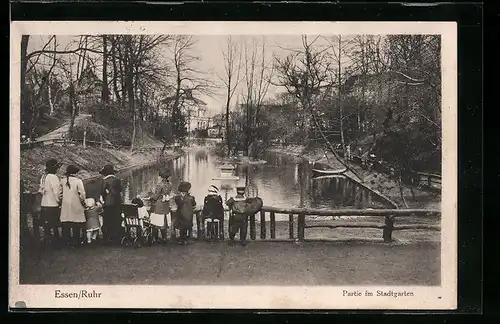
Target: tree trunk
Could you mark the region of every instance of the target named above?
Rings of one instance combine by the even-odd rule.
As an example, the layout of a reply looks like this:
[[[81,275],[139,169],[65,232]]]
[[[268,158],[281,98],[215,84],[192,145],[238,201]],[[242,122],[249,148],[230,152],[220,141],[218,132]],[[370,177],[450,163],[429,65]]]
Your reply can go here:
[[[231,155],[231,146],[230,127],[229,119],[230,109],[230,89],[228,89],[227,99],[226,104],[226,114],[225,118],[226,126],[226,140],[227,144],[228,156],[229,158]]]
[[[21,42],[21,55],[20,78],[20,102],[21,114],[24,115],[28,112],[28,109],[26,99],[26,73],[28,60],[27,59],[27,49],[29,41],[29,35],[22,35]],[[27,131],[25,130],[21,122],[21,132]],[[31,138],[31,134],[26,134]]]
[[[130,152],[132,152],[134,148],[135,139],[136,133],[136,114],[135,107],[134,84],[134,76],[133,74],[134,70],[132,64],[133,64],[131,46],[131,39],[127,37],[127,40],[125,49],[125,53],[126,61],[124,66],[126,75],[126,81],[125,79],[127,93],[128,105],[131,114],[133,119],[133,130],[131,142]]]
[[[118,68],[116,62],[117,61],[116,56],[116,42],[114,37],[112,35],[111,48],[112,63],[113,69],[113,88],[117,102],[121,102],[121,96],[118,87],[118,79],[117,81],[118,75]]]
[[[101,99],[103,104],[106,105],[109,103],[109,96],[108,77],[107,73],[108,59],[107,38],[107,35],[103,35],[102,37],[103,45],[103,63],[102,67],[103,71],[102,80],[103,83],[102,88]]]
[[[50,110],[49,114],[51,117],[54,113],[54,104],[52,98],[52,92],[51,88],[50,75],[46,76],[49,78],[47,89],[48,95],[48,99]]]
[[[339,50],[338,55],[338,81],[337,79],[338,85],[338,100],[340,119],[340,126],[341,144],[344,155],[345,157],[346,153],[345,140],[344,134],[343,121],[343,115],[342,94],[342,78],[341,76],[342,72],[341,67],[342,69],[341,54],[341,36],[339,36],[338,39],[338,46]]]
[[[68,131],[68,136],[70,140],[72,139],[73,135],[73,130],[75,122],[76,114],[75,92],[74,84],[72,80],[71,81],[69,92],[70,117],[70,123]]]

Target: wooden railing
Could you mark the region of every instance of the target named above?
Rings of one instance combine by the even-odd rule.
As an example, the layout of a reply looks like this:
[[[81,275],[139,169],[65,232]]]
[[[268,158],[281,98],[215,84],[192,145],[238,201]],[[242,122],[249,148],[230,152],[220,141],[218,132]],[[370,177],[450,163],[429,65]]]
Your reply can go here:
[[[424,181],[427,187],[432,188],[436,185],[440,187],[442,183],[442,179],[441,175],[437,174],[428,173],[422,172],[417,172],[417,173],[420,177],[420,182]]]
[[[440,226],[425,224],[397,224],[395,219],[407,217],[428,218],[441,217],[441,212],[437,210],[409,209],[338,209],[332,210],[297,208],[280,208],[264,206],[259,213],[249,216],[248,222],[250,240],[265,240],[306,241],[306,229],[319,228],[327,228],[331,229],[342,228],[368,228],[381,229],[383,242],[392,242],[392,231],[403,230],[419,230],[440,231]],[[40,224],[38,224],[38,215],[34,215],[30,209],[33,203],[34,196],[30,194],[23,194],[21,201],[21,216],[20,220],[22,241],[32,240],[36,241],[40,240]],[[205,230],[200,207],[195,209],[196,239],[203,240],[205,236]],[[277,215],[285,215],[285,220],[279,223],[287,227],[288,235],[277,237]],[[340,219],[320,221],[331,216],[358,216],[355,220],[349,219],[345,220]],[[378,218],[381,220],[368,222],[358,220],[364,217]],[[33,228],[29,230],[27,218],[31,213],[33,221]],[[317,219],[311,221],[307,216],[316,216]],[[226,220],[230,215],[230,211],[226,210]],[[220,226],[225,229],[225,223],[223,219]],[[257,225],[257,218],[259,222],[259,229]],[[228,230],[231,222],[230,216]]]
[[[249,235],[251,240],[256,240],[258,231],[256,218],[260,218],[259,236],[260,240],[267,240],[267,236],[268,232],[267,227],[269,224],[269,234],[271,240],[276,240],[276,215],[287,215],[289,219],[285,221],[288,225],[288,240],[306,241],[305,229],[312,228],[369,228],[382,229],[382,237],[385,242],[392,242],[392,231],[401,230],[421,230],[440,231],[441,227],[437,225],[419,224],[403,224],[399,225],[395,224],[396,218],[403,217],[416,217],[420,218],[439,217],[442,213],[438,210],[410,209],[343,209],[331,210],[315,209],[293,208],[283,208],[269,207],[265,206],[258,214],[252,215],[248,219],[249,229]],[[334,216],[348,216],[381,218],[382,221],[378,223],[370,222],[361,222],[358,220],[333,220],[328,223],[319,224],[315,222],[309,225],[307,221],[306,216],[317,216],[319,219]],[[197,218],[198,238],[202,238],[204,232],[203,223],[201,220],[201,210],[196,210]],[[297,222],[295,222],[295,216],[297,216]]]

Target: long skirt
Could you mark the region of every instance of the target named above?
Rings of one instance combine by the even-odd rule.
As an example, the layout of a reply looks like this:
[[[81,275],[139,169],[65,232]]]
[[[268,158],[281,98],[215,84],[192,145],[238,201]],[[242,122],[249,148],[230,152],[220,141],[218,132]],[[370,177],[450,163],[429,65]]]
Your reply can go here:
[[[122,235],[122,228],[121,223],[122,225],[121,206],[119,205],[114,205],[112,206],[105,206],[103,209],[103,234],[106,239],[113,240],[120,240]]]

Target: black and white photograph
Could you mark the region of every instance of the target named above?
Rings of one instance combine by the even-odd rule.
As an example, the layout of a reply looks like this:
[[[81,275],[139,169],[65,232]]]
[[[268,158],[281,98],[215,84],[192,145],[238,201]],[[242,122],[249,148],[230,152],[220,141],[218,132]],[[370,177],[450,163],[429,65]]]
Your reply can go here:
[[[456,27],[455,23],[291,22],[17,22],[12,24],[11,53],[10,304],[27,307],[201,308],[449,309],[456,306],[456,104]]]

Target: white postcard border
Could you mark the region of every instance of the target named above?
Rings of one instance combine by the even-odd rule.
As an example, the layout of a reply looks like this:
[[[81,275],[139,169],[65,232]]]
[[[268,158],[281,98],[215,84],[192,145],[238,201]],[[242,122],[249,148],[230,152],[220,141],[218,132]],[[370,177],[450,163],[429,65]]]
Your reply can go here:
[[[66,21],[50,22],[32,22],[11,22],[11,56],[10,182],[9,295],[9,306],[13,308],[16,302],[22,301],[30,308],[226,308],[279,309],[381,309],[390,310],[403,309],[407,310],[428,309],[434,310],[456,309],[457,299],[457,112],[457,28],[456,22],[91,22]],[[441,287],[406,286],[246,286],[142,286],[138,285],[122,286],[101,286],[19,285],[19,165],[20,149],[19,145],[20,69],[20,42],[22,34],[38,35],[125,34],[255,35],[334,34],[440,34],[442,38],[442,116],[443,138],[441,248]],[[357,290],[361,292],[383,290],[403,291],[412,292],[414,296],[402,297],[342,297],[343,289],[351,291]],[[94,299],[55,299],[54,292],[58,289],[66,291],[94,290],[100,292],[102,297]]]

